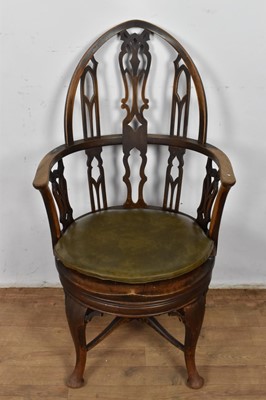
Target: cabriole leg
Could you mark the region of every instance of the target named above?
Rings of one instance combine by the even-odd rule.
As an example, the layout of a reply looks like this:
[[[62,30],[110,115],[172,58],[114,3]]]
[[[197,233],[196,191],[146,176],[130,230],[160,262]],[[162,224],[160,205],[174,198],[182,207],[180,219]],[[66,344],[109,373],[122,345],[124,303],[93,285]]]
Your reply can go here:
[[[77,302],[70,296],[66,292],[65,296],[65,300],[66,314],[70,330],[73,340],[75,346],[76,354],[76,364],[74,369],[67,382],[67,386],[71,388],[78,388],[82,386],[84,382],[83,375],[85,367],[86,361],[87,352],[86,347],[86,336],[85,332],[86,328],[85,316],[87,309],[86,307]]]
[[[187,383],[190,388],[197,389],[201,388],[204,384],[204,380],[198,373],[195,362],[195,355],[196,347],[199,336],[201,329],[205,311],[205,302],[206,296],[204,295],[199,298],[194,302],[186,306],[183,310],[183,321],[185,325],[185,347],[184,351],[188,377]]]

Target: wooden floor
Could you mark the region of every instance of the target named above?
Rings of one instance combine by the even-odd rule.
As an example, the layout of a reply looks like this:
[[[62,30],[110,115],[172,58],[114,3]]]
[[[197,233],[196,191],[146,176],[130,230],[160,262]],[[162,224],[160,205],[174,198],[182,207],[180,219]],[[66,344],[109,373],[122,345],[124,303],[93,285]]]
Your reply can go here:
[[[169,344],[155,332],[144,324],[136,321],[124,325],[110,335],[105,341],[89,352],[85,376],[86,386],[80,389],[69,389],[65,386],[64,381],[72,369],[74,361],[74,352],[64,313],[64,303],[62,289],[0,289],[0,400],[41,400],[45,399],[54,400],[64,399],[81,400],[111,399],[116,400],[182,400],[239,400],[266,400],[266,290],[210,290],[208,296],[205,320],[198,346],[197,357],[198,369],[205,379],[205,385],[201,390],[193,391],[185,386],[186,375],[184,365],[183,354]],[[183,328],[177,317],[160,317],[170,331],[181,339],[183,334]],[[107,316],[93,318],[88,333],[89,337],[97,334],[111,319]]]

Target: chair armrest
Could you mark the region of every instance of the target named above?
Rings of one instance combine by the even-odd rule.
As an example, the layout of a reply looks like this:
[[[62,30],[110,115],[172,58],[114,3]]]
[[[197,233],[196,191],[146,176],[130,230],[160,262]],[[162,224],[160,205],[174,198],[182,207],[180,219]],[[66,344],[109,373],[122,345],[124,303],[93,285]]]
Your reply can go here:
[[[54,165],[68,155],[73,153],[95,147],[121,143],[122,139],[122,135],[111,135],[108,137],[83,139],[76,141],[71,145],[63,145],[59,146],[48,153],[45,156],[41,161],[37,169],[33,182],[33,186],[38,190],[39,190],[43,198],[49,222],[53,246],[57,242],[61,235],[60,223],[59,216],[57,210],[54,194],[50,189],[49,185],[52,169]]]
[[[189,149],[205,155],[213,160],[218,165],[220,173],[220,178],[221,182],[225,187],[229,186],[230,187],[235,184],[235,178],[233,170],[230,162],[227,156],[221,150],[214,146],[207,143],[205,144],[200,144],[197,140],[186,138],[174,136],[161,135],[157,134],[148,134],[148,143],[154,144],[171,146],[185,149]]]
[[[38,167],[33,181],[33,185],[36,189],[40,190],[48,185],[50,172],[55,163],[64,157],[70,154],[80,151],[95,147],[122,144],[122,135],[120,134],[118,135],[112,135],[92,138],[77,140],[71,145],[66,145],[66,144],[59,146],[48,153],[46,155],[41,161]]]
[[[218,237],[222,214],[226,198],[230,189],[235,183],[236,181],[231,163],[226,154],[216,147],[207,143],[205,144],[200,144],[197,140],[175,136],[153,135],[149,135],[149,142],[155,144],[162,144],[192,150],[205,155],[206,156],[216,163],[219,169],[219,174],[220,186],[214,201],[210,218],[210,225],[208,233],[210,238],[215,242],[217,248]]]
[[[48,186],[49,182],[50,171],[57,161],[67,154],[68,152],[68,146],[64,145],[62,145],[54,149],[45,155],[39,164],[37,168],[33,183],[34,188],[41,191],[42,190]]]
[[[226,199],[230,189],[236,182],[236,181],[232,166],[228,158],[222,151],[215,147],[207,144],[207,148],[210,153],[209,157],[218,165],[219,169],[220,182],[220,186],[213,205],[211,216],[209,231],[209,237],[215,242],[217,251],[218,237],[222,215]]]
[[[60,146],[53,150],[46,155],[41,161],[37,169],[33,182],[33,186],[41,193],[45,206],[49,223],[52,240],[52,243],[54,246],[60,237],[61,233],[59,220],[57,211],[53,195],[49,187],[49,178],[51,170],[53,166],[60,158],[60,156],[64,150],[65,146]]]
[[[39,165],[33,182],[33,186],[40,191],[44,201],[49,221],[53,245],[57,242],[61,234],[60,224],[55,201],[53,194],[49,187],[50,176],[53,166],[64,157],[75,152],[80,151],[99,146],[104,146],[122,144],[122,135],[111,135],[98,138],[81,139],[70,145],[62,145],[49,152],[42,160]],[[170,136],[149,134],[147,143],[172,146],[190,149],[203,154],[215,162],[218,166],[219,170],[220,186],[213,205],[210,219],[209,236],[217,245],[219,229],[224,206],[227,195],[230,189],[235,183],[235,176],[230,162],[227,156],[219,149],[209,144],[199,144],[196,140]]]
[[[206,155],[210,157],[217,164],[219,168],[220,178],[221,184],[225,187],[229,187],[229,190],[236,182],[236,181],[232,166],[230,161],[226,154],[216,147],[209,144],[207,144],[202,147],[206,147],[207,152]]]

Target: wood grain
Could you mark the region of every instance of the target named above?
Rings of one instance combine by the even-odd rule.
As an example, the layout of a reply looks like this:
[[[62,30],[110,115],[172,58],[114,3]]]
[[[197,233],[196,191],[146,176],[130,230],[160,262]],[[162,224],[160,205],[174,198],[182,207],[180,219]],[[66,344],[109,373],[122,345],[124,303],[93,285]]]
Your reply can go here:
[[[62,289],[0,289],[0,400],[28,400],[47,399],[52,400],[67,399],[76,400],[95,399],[110,400],[134,399],[151,400],[155,398],[162,400],[185,400],[189,399],[206,400],[264,400],[266,396],[266,290],[209,290],[205,319],[197,351],[197,361],[199,370],[205,378],[205,386],[196,392],[184,386],[186,374],[182,354],[143,323],[136,321],[123,325],[98,346],[89,352],[85,377],[87,385],[79,389],[70,389],[65,386],[65,381],[73,366],[74,352],[64,313],[64,301]],[[173,334],[182,339],[184,334],[183,326],[176,317],[160,316],[160,320]],[[95,317],[88,333],[92,337],[110,321],[110,316]]]

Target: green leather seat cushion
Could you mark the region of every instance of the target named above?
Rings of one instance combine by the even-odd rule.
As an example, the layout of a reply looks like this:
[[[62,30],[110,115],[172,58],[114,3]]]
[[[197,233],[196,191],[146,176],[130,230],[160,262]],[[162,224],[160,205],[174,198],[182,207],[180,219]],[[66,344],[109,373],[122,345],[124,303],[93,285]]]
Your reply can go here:
[[[190,218],[183,215],[156,210],[140,209],[132,210],[108,210],[86,215],[73,222],[56,244],[54,249],[55,255],[66,267],[76,270],[83,274],[101,279],[127,283],[143,283],[169,279],[186,273],[200,266],[211,254],[213,247],[213,243],[205,234],[198,224]]]

